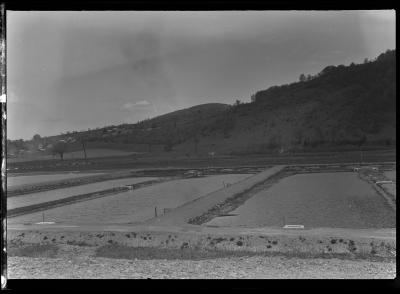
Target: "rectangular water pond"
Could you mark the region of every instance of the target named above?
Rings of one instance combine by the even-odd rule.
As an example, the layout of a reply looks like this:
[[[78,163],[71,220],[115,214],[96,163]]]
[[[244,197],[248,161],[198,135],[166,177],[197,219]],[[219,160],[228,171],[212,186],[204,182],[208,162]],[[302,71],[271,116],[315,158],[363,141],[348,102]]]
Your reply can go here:
[[[81,194],[84,194],[108,189],[121,186],[138,183],[150,180],[157,179],[153,177],[131,177],[133,178],[128,178],[112,180],[77,186],[52,190],[11,197],[7,198],[7,208],[8,210],[20,207],[61,199]]]
[[[224,188],[224,184],[237,182],[251,176],[248,174],[230,174],[226,175],[211,176],[200,178],[194,178],[171,181],[118,194],[63,206],[39,212],[8,219],[8,223],[34,223],[42,221],[42,214],[45,213],[45,221],[49,221],[59,223],[80,223],[84,224],[113,223],[123,223],[140,222],[151,218],[155,216],[155,207],[157,207],[157,213],[162,214],[164,209],[172,209],[191,201],[216,190]]]
[[[356,173],[346,172],[330,173],[297,174],[283,179],[269,189],[259,192],[236,209],[229,213],[235,216],[217,217],[204,225],[219,226],[262,227],[282,227],[287,224],[294,225],[303,225],[307,228],[323,227],[338,228],[396,228],[396,218],[395,211],[387,204],[385,199],[374,190],[369,184],[358,177]]]

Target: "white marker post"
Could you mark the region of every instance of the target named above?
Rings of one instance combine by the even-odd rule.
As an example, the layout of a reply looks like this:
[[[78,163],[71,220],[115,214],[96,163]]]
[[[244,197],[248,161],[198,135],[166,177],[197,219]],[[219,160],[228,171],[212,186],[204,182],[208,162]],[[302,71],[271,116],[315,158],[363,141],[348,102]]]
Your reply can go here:
[[[295,223],[300,220],[296,219],[298,220],[294,220],[297,218],[294,216],[290,216],[288,222],[290,223],[291,222],[292,224],[287,224],[287,220],[286,216],[283,216],[283,218],[284,224],[283,229],[304,229],[304,225],[300,225],[294,224],[292,223]],[[289,220],[292,219],[292,221]]]
[[[282,228],[287,229],[304,229],[304,225],[286,225]]]

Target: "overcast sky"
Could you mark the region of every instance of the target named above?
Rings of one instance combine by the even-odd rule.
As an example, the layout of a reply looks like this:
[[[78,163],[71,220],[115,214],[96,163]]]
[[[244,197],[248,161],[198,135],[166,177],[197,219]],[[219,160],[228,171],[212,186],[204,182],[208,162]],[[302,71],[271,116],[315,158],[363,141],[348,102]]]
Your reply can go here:
[[[112,124],[131,123],[175,110],[203,103],[217,102],[231,104],[237,99],[248,102],[252,93],[272,86],[296,81],[301,73],[315,74],[328,65],[359,63],[365,58],[374,58],[386,50],[395,48],[395,11],[297,12],[293,11],[279,12],[149,12],[27,12],[7,11],[7,99],[8,139],[30,139],[34,134],[53,135],[61,132],[106,126]]]

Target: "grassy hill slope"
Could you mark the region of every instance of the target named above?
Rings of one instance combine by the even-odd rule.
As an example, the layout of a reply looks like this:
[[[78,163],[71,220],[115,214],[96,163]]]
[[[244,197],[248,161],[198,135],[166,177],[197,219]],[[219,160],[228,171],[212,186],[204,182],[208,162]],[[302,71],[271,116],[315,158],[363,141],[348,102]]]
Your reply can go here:
[[[396,143],[396,52],[388,50],[372,61],[359,64],[328,66],[317,75],[305,77],[299,82],[273,87],[257,92],[250,103],[237,103],[233,106],[217,103],[204,104],[177,111],[133,124],[124,124],[80,132],[70,132],[66,134],[38,139],[34,145],[33,141],[26,142],[28,149],[40,143],[45,145],[61,139],[68,140],[72,138],[77,141],[68,143],[68,151],[75,151],[81,149],[80,140],[84,140],[88,149],[110,149],[134,152],[169,152],[183,154],[208,154],[212,152],[219,154],[242,154],[299,151],[354,149],[372,147],[382,148],[386,147],[393,148]]]
[[[346,66],[329,66],[316,76],[308,80],[281,86],[276,86],[256,93],[252,102],[234,106],[221,114],[217,120],[212,122],[199,131],[202,135],[199,145],[201,150],[214,150],[225,153],[260,153],[281,150],[297,150],[351,148],[374,146],[389,147],[396,144],[396,60],[395,51],[388,51],[379,56],[376,60],[362,64]],[[180,146],[182,150],[187,149],[190,142]]]

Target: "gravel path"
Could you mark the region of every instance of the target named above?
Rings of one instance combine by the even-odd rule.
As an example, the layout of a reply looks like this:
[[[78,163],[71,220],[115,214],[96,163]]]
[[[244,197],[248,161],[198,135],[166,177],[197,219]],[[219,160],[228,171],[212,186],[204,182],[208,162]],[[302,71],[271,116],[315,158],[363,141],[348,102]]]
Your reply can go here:
[[[377,262],[354,260],[328,259],[306,259],[279,257],[251,256],[253,257],[235,257],[198,260],[134,260],[87,257],[81,258],[44,258],[8,257],[8,277],[12,279],[47,279],[51,278],[94,279],[133,279],[137,278],[144,279],[148,278],[159,279],[234,279],[238,278],[245,279],[331,279],[393,279],[396,275],[396,262]]]

